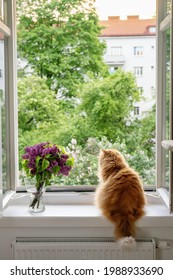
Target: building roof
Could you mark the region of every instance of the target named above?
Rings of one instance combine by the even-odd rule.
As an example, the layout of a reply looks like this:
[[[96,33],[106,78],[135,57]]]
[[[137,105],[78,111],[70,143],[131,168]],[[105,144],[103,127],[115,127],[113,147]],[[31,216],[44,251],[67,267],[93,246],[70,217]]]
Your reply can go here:
[[[107,20],[100,21],[100,26],[104,27],[101,31],[101,35],[99,36],[104,37],[125,36],[151,36],[156,35],[156,29],[155,31],[156,23],[156,18],[148,19],[140,19],[139,16],[127,16],[127,19],[123,20],[118,16],[109,16]]]

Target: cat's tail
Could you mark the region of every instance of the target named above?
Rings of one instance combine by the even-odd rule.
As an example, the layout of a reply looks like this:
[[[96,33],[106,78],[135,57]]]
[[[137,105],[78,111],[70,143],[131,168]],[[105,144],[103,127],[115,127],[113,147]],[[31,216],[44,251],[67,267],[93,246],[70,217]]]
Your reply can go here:
[[[119,248],[128,249],[130,250],[136,247],[136,242],[134,237],[130,236],[126,237],[125,237],[117,240],[117,241]]]
[[[134,216],[130,214],[129,215],[123,216],[119,216],[119,214],[116,218],[115,233],[115,234],[119,247],[127,249],[131,249],[135,247],[136,246],[136,242],[134,237],[135,235],[135,223]]]

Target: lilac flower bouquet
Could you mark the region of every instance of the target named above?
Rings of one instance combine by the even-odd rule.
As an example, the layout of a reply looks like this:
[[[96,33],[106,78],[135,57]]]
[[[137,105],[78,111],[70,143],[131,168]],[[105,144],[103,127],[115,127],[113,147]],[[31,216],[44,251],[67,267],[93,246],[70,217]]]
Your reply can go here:
[[[29,146],[25,147],[25,153],[22,157],[22,166],[27,176],[27,177],[36,178],[36,195],[31,203],[30,207],[34,208],[37,203],[37,208],[39,205],[39,198],[44,187],[50,184],[51,179],[55,176],[63,175],[64,176],[68,176],[71,169],[74,164],[74,158],[69,156],[66,152],[65,148],[61,146],[47,142],[36,144],[33,146]]]

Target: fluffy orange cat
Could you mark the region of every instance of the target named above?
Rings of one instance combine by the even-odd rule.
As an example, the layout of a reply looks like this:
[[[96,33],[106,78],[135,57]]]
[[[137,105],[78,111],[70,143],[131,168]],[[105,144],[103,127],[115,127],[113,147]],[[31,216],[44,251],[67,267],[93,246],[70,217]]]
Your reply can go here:
[[[120,245],[124,248],[131,248],[135,246],[135,222],[139,219],[145,214],[144,209],[145,204],[146,206],[146,201],[141,180],[140,180],[139,176],[133,169],[129,167],[122,154],[119,151],[112,149],[103,150],[100,151],[99,160],[99,166],[98,175],[100,182],[100,184],[96,190],[95,197],[95,203],[98,208],[100,208],[104,216],[114,224],[115,224],[115,236]]]

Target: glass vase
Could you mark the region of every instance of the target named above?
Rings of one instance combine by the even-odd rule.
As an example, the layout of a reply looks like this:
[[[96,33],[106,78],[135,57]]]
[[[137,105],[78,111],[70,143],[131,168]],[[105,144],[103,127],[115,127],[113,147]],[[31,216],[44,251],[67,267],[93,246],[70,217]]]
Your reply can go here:
[[[43,196],[45,192],[45,184],[43,183],[41,184],[40,184],[39,188],[34,187],[36,186],[31,186],[26,188],[30,199],[29,206],[29,211],[31,214],[43,212],[45,210],[44,199],[43,201]]]

